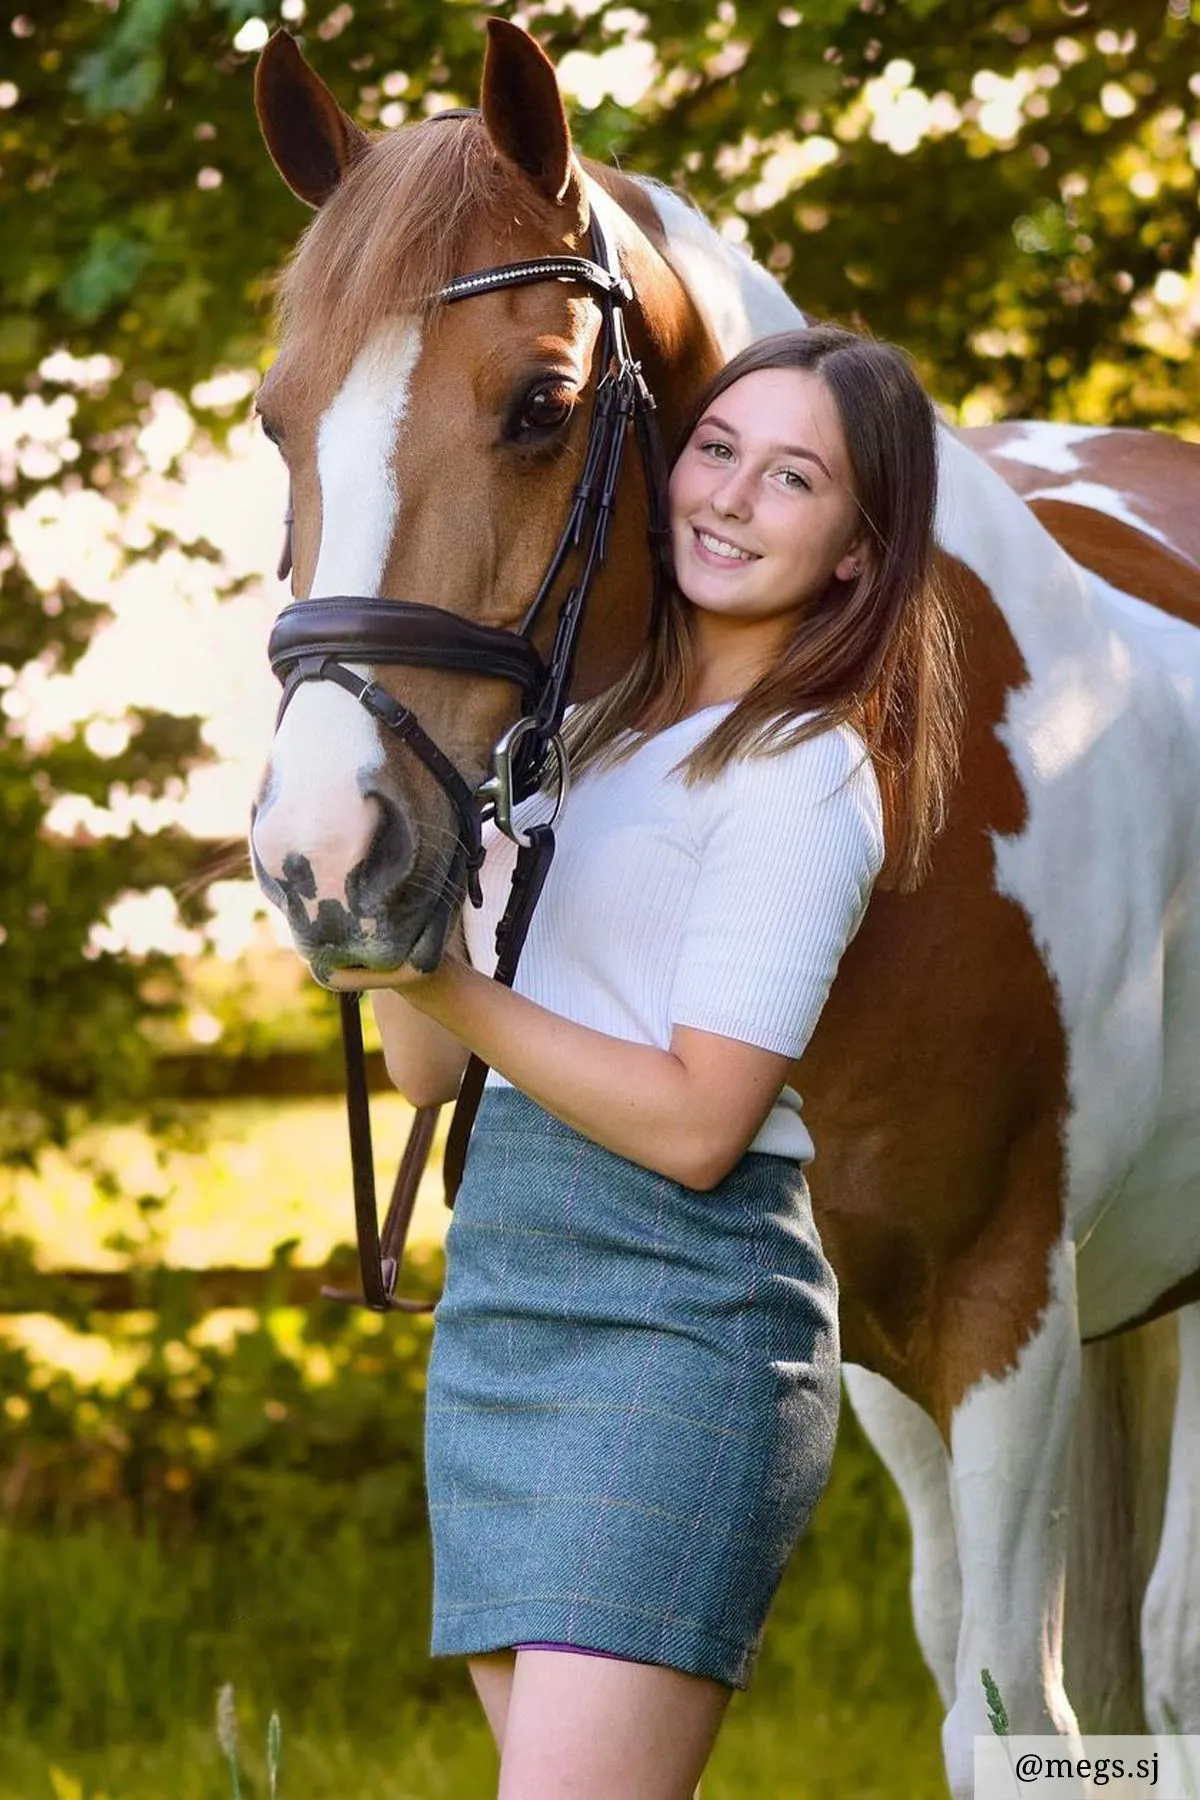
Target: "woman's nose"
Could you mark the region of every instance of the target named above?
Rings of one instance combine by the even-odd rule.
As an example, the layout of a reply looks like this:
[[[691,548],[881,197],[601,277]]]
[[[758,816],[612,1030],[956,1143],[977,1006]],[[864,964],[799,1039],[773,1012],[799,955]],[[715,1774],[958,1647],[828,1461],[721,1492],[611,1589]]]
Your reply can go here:
[[[724,516],[744,519],[748,517],[752,508],[752,483],[742,471],[731,471],[712,492],[711,500],[715,510]]]

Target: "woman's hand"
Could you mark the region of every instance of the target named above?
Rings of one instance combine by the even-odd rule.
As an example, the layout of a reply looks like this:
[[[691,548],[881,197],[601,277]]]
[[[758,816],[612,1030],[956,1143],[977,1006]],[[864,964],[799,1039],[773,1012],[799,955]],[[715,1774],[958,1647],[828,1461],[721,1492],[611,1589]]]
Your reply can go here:
[[[390,970],[373,970],[365,968],[347,968],[335,971],[322,983],[329,989],[340,992],[360,992],[386,990],[401,991],[413,991],[430,982],[436,982],[440,972],[424,973],[406,965]]]

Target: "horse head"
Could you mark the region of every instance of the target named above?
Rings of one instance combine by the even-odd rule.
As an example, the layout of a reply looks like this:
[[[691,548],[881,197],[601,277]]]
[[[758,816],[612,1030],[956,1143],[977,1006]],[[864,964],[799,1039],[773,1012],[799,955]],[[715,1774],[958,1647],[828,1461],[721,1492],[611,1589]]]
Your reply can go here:
[[[479,113],[453,112],[371,138],[350,121],[286,34],[275,36],[260,58],[255,99],[266,144],[285,182],[317,212],[282,279],[280,353],[260,389],[257,410],[288,465],[292,491],[291,565],[296,602],[344,596],[430,609],[490,629],[517,633],[554,557],[581,469],[601,377],[602,304],[579,280],[546,278],[445,304],[444,289],[460,277],[533,259],[590,256],[595,218],[634,295],[625,308],[631,344],[658,399],[668,439],[681,427],[689,400],[718,359],[711,335],[655,239],[656,216],[637,185],[575,156],[553,67],[523,30],[490,18]],[[329,680],[303,680],[289,689],[254,812],[250,844],[260,884],[288,916],[297,947],[320,976],[342,965],[436,967],[463,897],[468,865],[461,816],[430,767],[351,692]],[[499,674],[372,664],[368,648],[350,666],[386,708],[400,701],[472,792],[485,777],[494,743],[518,715],[519,687]],[[624,670],[645,633],[652,590],[646,483],[630,457],[620,475],[607,560],[590,599],[575,665],[574,697],[598,692]],[[534,646],[547,655],[570,566],[531,631]]]

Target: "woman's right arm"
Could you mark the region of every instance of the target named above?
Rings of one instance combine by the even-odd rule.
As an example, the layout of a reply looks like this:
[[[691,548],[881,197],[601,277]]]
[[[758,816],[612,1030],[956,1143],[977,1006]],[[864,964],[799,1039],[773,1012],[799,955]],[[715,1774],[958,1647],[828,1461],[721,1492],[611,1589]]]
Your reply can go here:
[[[446,1028],[417,1009],[404,998],[402,990],[379,989],[370,994],[383,1048],[386,1068],[391,1082],[413,1107],[435,1106],[456,1100],[469,1053],[465,1045]],[[446,942],[444,956],[468,960],[464,928],[460,918]]]
[[[404,999],[402,986],[397,989],[373,989],[371,995],[389,1079],[413,1106],[438,1105],[456,1100],[470,1052],[457,1036]],[[494,942],[496,926],[506,904],[517,848],[489,822],[482,830],[487,859],[482,873],[483,907],[477,913],[464,908],[447,937],[443,955],[492,973],[495,960]],[[524,802],[519,816],[526,824],[542,816],[540,799]]]
[[[371,999],[382,1042],[388,1075],[393,1084],[414,1107],[437,1105],[456,1099],[468,1056],[467,1048],[447,1030],[409,1004],[400,992],[380,989],[372,992]]]

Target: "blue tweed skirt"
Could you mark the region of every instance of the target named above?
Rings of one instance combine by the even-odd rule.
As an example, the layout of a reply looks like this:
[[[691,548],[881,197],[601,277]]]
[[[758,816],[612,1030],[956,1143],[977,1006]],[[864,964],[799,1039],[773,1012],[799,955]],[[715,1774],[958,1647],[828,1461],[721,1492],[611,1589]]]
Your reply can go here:
[[[512,1088],[485,1090],[448,1236],[446,1287],[436,1312],[427,1390],[426,1465],[434,1555],[433,1654],[474,1654],[529,1642],[570,1644],[709,1677],[732,1687],[748,1686],[772,1595],[828,1479],[840,1394],[836,1282],[820,1245],[800,1164],[778,1156],[749,1152],[716,1189],[695,1191],[597,1146]]]

